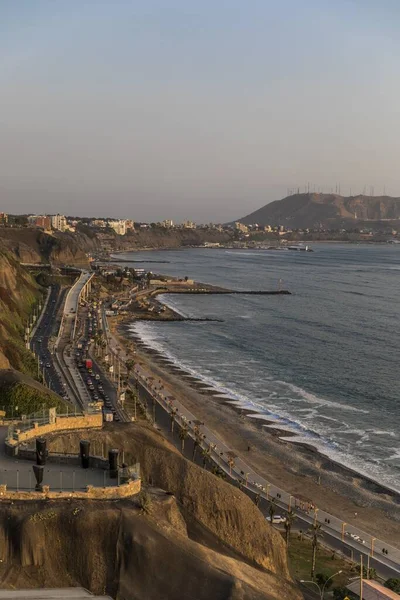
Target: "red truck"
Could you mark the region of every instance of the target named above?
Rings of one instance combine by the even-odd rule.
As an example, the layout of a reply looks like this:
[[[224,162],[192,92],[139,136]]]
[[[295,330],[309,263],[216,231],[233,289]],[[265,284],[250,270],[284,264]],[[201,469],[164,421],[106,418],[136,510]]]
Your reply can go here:
[[[86,369],[91,369],[93,365],[92,364],[92,360],[90,359],[86,359],[85,362]]]

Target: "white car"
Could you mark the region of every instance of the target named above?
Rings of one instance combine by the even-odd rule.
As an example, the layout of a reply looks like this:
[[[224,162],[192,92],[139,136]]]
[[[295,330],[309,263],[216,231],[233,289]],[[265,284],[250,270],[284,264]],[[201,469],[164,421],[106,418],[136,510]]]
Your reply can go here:
[[[274,515],[272,518],[272,524],[281,524],[285,523],[286,520],[285,517],[284,517],[280,515]],[[270,517],[266,520],[271,520]]]

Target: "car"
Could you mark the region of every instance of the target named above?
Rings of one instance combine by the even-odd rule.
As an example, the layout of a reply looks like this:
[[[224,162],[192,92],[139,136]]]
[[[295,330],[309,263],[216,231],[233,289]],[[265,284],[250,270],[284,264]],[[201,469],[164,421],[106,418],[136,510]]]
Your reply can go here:
[[[274,515],[272,518],[272,524],[281,524],[285,523],[286,520],[285,517],[284,517],[280,515]],[[269,517],[268,520],[271,520]]]
[[[95,376],[96,380],[100,380],[100,375],[97,373]]]
[[[47,361],[46,366],[47,368],[51,368],[51,364],[48,362]]]

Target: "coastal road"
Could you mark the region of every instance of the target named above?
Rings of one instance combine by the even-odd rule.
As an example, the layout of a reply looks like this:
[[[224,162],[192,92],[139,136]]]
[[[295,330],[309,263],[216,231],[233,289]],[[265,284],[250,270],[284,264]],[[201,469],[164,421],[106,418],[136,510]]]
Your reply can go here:
[[[41,371],[44,379],[49,388],[64,398],[67,394],[65,383],[60,375],[54,362],[54,355],[49,345],[49,343],[56,334],[56,327],[57,315],[63,303],[67,289],[60,291],[60,287],[58,284],[51,286],[51,290],[37,326],[30,343],[31,349],[38,359],[38,371]]]
[[[229,465],[231,451],[217,435],[203,424],[197,426],[203,438],[200,446],[209,448],[213,461],[234,481],[240,481],[247,492],[260,497],[260,507],[264,502],[268,508],[273,498],[277,511],[286,513],[289,509],[295,510],[299,522],[307,529],[315,523],[319,523],[326,540],[332,540],[332,547],[339,549],[348,557],[352,557],[356,561],[362,553],[366,564],[369,557],[379,571],[388,570],[395,576],[400,576],[400,550],[389,543],[376,538],[365,532],[318,508],[300,500],[268,481],[257,473],[239,456],[233,456],[233,464]],[[156,403],[152,407],[159,405],[168,415],[172,409],[177,410],[176,421],[187,428],[192,440],[195,436],[193,423],[200,423],[189,410],[173,396],[173,390],[169,390],[161,385],[141,365],[135,365],[134,374],[142,387]],[[118,341],[109,330],[105,314],[103,320],[103,328],[107,335],[109,347],[114,354],[118,353],[122,361],[127,360],[124,349],[120,347]]]

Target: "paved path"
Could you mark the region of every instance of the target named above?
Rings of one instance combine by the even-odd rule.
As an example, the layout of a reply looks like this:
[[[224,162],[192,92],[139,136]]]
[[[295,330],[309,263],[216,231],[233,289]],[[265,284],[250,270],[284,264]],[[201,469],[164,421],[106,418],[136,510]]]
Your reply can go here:
[[[109,479],[109,471],[100,469],[82,469],[79,464],[56,462],[52,460],[45,465],[43,484],[50,485],[50,490],[80,490],[85,489],[88,484],[98,487],[114,486],[118,483],[116,479]],[[7,434],[7,427],[0,427],[0,484],[6,484],[8,489],[17,490],[33,490],[36,482],[33,470],[34,461],[7,456],[4,451]]]

